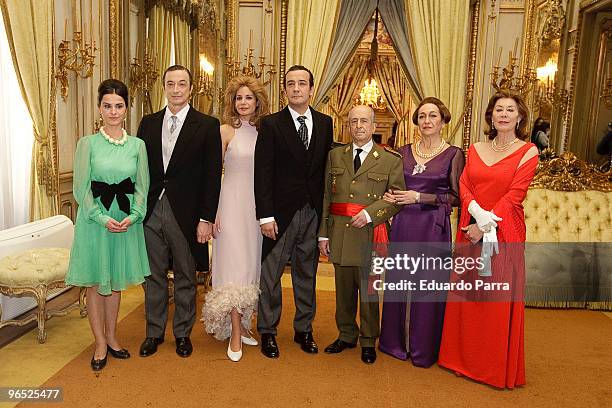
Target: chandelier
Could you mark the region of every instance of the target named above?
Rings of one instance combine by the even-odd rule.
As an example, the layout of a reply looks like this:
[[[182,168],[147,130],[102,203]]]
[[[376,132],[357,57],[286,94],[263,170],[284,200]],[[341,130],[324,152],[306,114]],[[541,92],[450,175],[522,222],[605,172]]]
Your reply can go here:
[[[377,62],[378,50],[378,43],[377,39],[378,31],[378,2],[375,12],[375,16],[374,31],[370,49],[370,57],[367,63],[368,73],[368,77],[365,82],[363,87],[360,92],[358,97],[355,102],[355,105],[366,105],[378,110],[385,110],[386,106],[372,73],[375,69],[375,66]]]
[[[366,105],[371,107],[375,109],[386,109],[385,103],[379,90],[375,79],[369,78],[365,81],[364,85],[359,94],[359,97],[356,102],[360,105]]]

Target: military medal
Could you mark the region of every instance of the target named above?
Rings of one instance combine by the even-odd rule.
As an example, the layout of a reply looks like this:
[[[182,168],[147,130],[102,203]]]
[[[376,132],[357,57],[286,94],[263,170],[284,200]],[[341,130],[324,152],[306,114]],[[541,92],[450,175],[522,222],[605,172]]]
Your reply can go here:
[[[336,193],[336,180],[337,176],[335,175],[336,174],[332,175],[332,193]]]

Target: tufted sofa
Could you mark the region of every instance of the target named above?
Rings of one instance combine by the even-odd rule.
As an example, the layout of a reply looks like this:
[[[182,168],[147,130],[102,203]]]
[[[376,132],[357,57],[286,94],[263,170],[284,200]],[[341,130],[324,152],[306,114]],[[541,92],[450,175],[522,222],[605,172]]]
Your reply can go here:
[[[12,305],[17,304],[24,297],[34,298],[35,312],[15,321],[10,318],[18,314],[9,315],[6,321],[0,303],[0,328],[11,325],[23,326],[33,321],[37,321],[38,329],[38,340],[41,344],[46,341],[47,333],[45,327],[46,320],[55,316],[63,316],[78,306],[82,317],[86,315],[84,300],[85,291],[81,290],[78,304],[70,304],[58,310],[52,310],[47,307],[47,299],[65,288],[64,278],[67,271],[73,234],[73,223],[65,216],[56,216],[37,221],[0,232],[0,293],[12,301]],[[10,305],[6,301],[5,306]]]
[[[612,180],[610,174],[601,173],[591,166],[577,159],[572,153],[567,152],[559,157],[543,158],[524,202],[527,231],[527,241],[525,254],[526,270],[526,305],[537,307],[573,307],[612,310]]]

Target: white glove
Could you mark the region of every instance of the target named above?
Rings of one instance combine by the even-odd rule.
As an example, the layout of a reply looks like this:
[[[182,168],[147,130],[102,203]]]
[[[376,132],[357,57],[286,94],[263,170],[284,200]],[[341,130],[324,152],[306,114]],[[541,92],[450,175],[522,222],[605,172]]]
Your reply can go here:
[[[502,218],[498,217],[492,212],[482,209],[476,201],[472,200],[468,206],[468,211],[475,219],[479,229],[483,232],[489,232],[491,227],[497,227],[496,221],[502,221]]]
[[[482,243],[481,256],[483,259],[483,263],[484,265],[482,269],[478,271],[478,276],[492,276],[491,259],[494,254],[499,254],[498,242],[495,227],[490,227],[490,231],[483,234]]]

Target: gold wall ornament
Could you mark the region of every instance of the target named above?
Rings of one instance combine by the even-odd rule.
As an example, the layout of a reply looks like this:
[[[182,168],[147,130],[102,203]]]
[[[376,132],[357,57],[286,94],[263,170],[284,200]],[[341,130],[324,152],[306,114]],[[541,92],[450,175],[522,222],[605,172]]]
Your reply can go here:
[[[58,47],[58,58],[59,62],[55,78],[60,81],[61,87],[61,95],[63,100],[66,101],[68,94],[69,83],[68,82],[68,75],[70,71],[74,72],[79,78],[88,78],[93,76],[93,68],[95,64],[96,52],[98,49],[96,46],[95,40],[89,43],[85,42],[81,31],[75,31],[72,37],[72,41],[67,41],[65,32],[65,39],[61,41]]]
[[[281,0],[281,7],[280,40],[279,44],[280,46],[280,50],[279,69],[280,73],[279,88],[279,109],[283,109],[286,103],[285,100],[284,85],[285,79],[286,57],[287,24],[288,16],[288,0]]]
[[[514,73],[518,67],[518,57],[516,57],[517,53],[518,39],[515,42],[514,51],[510,51],[507,65],[502,68],[501,76],[499,70],[501,61],[502,47],[500,47],[497,62],[495,66],[493,66],[490,74],[491,80],[491,85],[496,91],[505,90],[510,90],[518,93],[525,97],[531,90],[537,79],[537,75],[535,70],[528,67],[524,68],[524,74],[519,76]]]
[[[111,78],[120,78],[120,57],[121,53],[119,37],[120,29],[120,0],[109,0],[109,54],[110,74]]]
[[[196,15],[198,15],[199,25],[203,26],[216,28],[217,24],[217,12],[216,5],[214,0],[192,0],[192,4],[196,11]]]
[[[533,188],[542,188],[559,191],[572,191],[593,190],[605,192],[612,192],[612,170],[605,173],[599,171],[595,165],[588,163],[577,158],[574,153],[566,151],[557,157],[553,152],[548,149],[542,152],[536,173],[530,187]]]
[[[148,40],[145,43],[144,55],[141,63],[139,57],[134,57],[132,63],[130,64],[129,79],[130,106],[132,106],[137,93],[142,93],[144,100],[144,114],[153,113],[152,104],[150,92],[151,92],[159,76],[159,72],[157,70],[157,64],[156,57],[151,53]]]
[[[545,18],[542,32],[539,40],[541,46],[548,46],[553,40],[561,38],[565,24],[565,12],[561,0],[548,0],[545,12],[546,17]]]
[[[610,63],[607,64],[606,76],[604,79],[604,84],[603,84],[600,96],[603,100],[604,104],[607,109],[612,109],[612,75],[610,72]]]
[[[612,62],[608,60],[606,66],[600,97],[603,101],[606,108],[612,110]],[[602,36],[608,41],[612,40],[612,20],[608,19],[603,21],[603,27]]]
[[[466,83],[466,95],[464,104],[465,108],[463,118],[463,136],[462,147],[466,155],[470,144],[473,107],[474,87],[476,64],[477,54],[478,36],[479,32],[478,25],[480,17],[480,1],[475,1],[472,7],[472,15],[471,28],[470,45],[469,58]]]
[[[491,3],[488,16],[487,16],[489,21],[491,22],[495,20],[496,20],[497,16],[495,9],[496,7],[496,0],[491,0]]]

